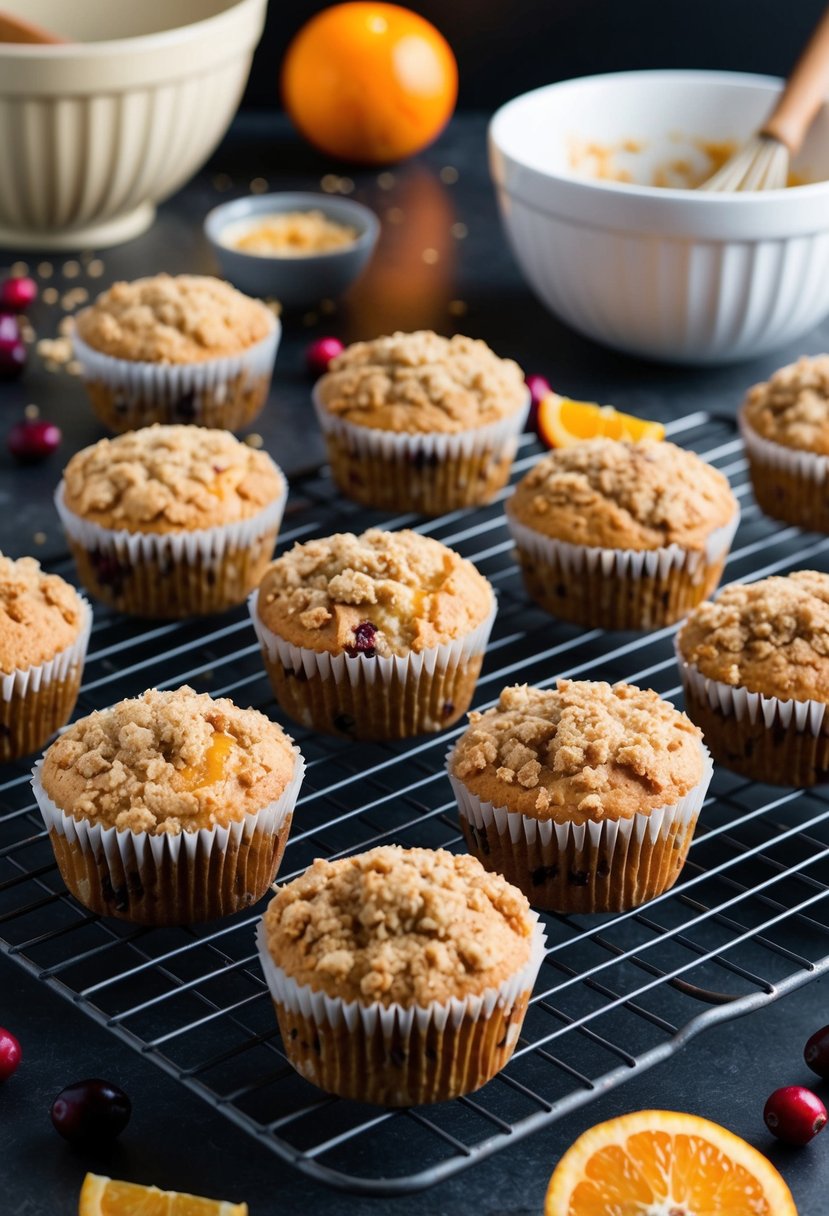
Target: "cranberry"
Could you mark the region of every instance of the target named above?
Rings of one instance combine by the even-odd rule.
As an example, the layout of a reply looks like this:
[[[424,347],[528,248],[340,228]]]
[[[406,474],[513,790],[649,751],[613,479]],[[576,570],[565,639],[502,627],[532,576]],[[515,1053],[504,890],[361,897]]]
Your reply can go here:
[[[19,1066],[22,1059],[22,1051],[19,1041],[7,1030],[0,1026],[0,1082],[4,1081],[13,1075]]]
[[[767,1100],[764,1110],[764,1120],[768,1128],[776,1137],[790,1144],[805,1145],[819,1133],[827,1121],[827,1111],[821,1100],[810,1090],[801,1086],[788,1086],[775,1090]]]
[[[316,379],[325,374],[329,369],[330,362],[344,350],[344,344],[336,337],[323,337],[311,343],[306,350],[306,362],[309,373]]]
[[[362,655],[367,658],[375,658],[376,628],[370,621],[365,621],[358,624],[353,630],[355,641],[353,645],[346,647],[346,653],[352,657]]]
[[[27,350],[21,334],[17,317],[7,312],[0,312],[0,379],[13,379],[20,375],[27,363]]]
[[[813,1034],[807,1042],[804,1051],[804,1059],[809,1068],[824,1080],[829,1080],[829,1026],[825,1026]]]
[[[37,284],[32,278],[20,276],[7,279],[0,284],[0,307],[14,311],[23,311],[37,300],[38,292]]]
[[[129,1122],[132,1107],[129,1097],[118,1087],[108,1081],[97,1079],[88,1079],[73,1084],[62,1090],[53,1103],[50,1111],[52,1123],[60,1135],[72,1143],[93,1145],[103,1141],[112,1141],[122,1132]]]
[[[62,441],[62,433],[57,426],[42,420],[25,420],[15,424],[7,435],[7,447],[12,456],[21,463],[37,463],[56,451]]]
[[[530,429],[535,430],[539,405],[543,398],[553,391],[551,386],[545,377],[538,374],[531,374],[526,377],[526,384],[530,392],[531,400],[530,411],[528,419],[528,425]]]

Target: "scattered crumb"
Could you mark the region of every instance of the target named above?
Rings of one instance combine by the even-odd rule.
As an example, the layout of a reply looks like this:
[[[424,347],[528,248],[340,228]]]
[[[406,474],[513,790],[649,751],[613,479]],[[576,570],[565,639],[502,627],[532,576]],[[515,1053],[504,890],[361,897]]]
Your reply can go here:
[[[448,185],[455,184],[459,179],[459,172],[454,166],[445,166],[440,171],[440,178],[443,183]]]

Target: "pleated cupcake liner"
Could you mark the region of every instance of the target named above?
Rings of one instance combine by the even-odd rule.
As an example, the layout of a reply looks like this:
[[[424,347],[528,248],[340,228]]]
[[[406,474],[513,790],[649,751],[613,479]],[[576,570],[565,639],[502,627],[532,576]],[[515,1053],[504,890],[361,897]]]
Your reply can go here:
[[[445,1101],[480,1088],[506,1065],[516,1046],[532,990],[545,954],[546,936],[534,913],[530,954],[525,964],[498,986],[465,997],[408,1006],[398,1003],[346,1001],[297,982],[280,968],[269,952],[263,922],[257,926],[257,942],[261,964],[277,1016],[288,1061],[302,1076],[325,1091],[358,1101],[393,1107]]]
[[[321,402],[316,388],[311,395],[326,443],[328,457],[335,482],[343,493],[360,503],[378,509],[418,513],[433,516],[466,507],[486,504],[506,485],[529,410],[530,399],[510,415],[493,423],[455,434],[405,434],[357,425],[332,415]]]
[[[77,638],[50,659],[42,663],[0,674],[0,762],[7,762],[39,749],[70,717],[78,697],[92,625],[92,609],[81,595],[82,619]]]
[[[489,870],[498,872],[524,893],[533,906],[561,913],[622,912],[639,906],[673,886],[685,862],[702,805],[713,774],[713,764],[708,749],[700,743],[703,771],[699,782],[675,803],[620,819],[588,820],[581,824],[537,818],[479,799],[452,770],[454,747],[447,756],[447,771],[458,805],[462,830],[471,853]]]
[[[273,326],[263,339],[238,354],[186,364],[162,364],[121,359],[96,351],[75,333],[72,338],[75,356],[81,364],[84,383],[96,414],[112,430],[119,433],[153,424],[190,424],[238,430],[253,422],[266,403],[281,335],[281,323],[273,316]]]
[[[704,675],[696,665],[685,660],[675,640],[676,653],[685,695],[685,707],[688,715],[702,731],[716,761],[726,767],[753,779],[771,784],[810,786],[829,780],[829,717],[826,704],[815,700],[787,700],[750,691],[745,686],[732,686]]]
[[[258,590],[248,598],[249,613],[263,653],[263,659],[278,704],[294,720],[319,731],[363,739],[393,739],[442,730],[461,718],[471,703],[497,610],[494,594],[491,612],[477,627],[462,637],[410,655],[392,657],[334,654],[299,647],[278,636],[264,624],[258,612]]]
[[[65,505],[63,480],[55,492],[55,504],[76,563],[80,580],[90,593],[122,612],[143,616],[172,619],[221,612],[242,603],[260,581],[273,554],[288,495],[288,482],[276,465],[283,486],[280,495],[251,518],[213,527],[172,533],[134,532],[110,529],[83,519]]]
[[[746,449],[754,494],[759,506],[765,514],[793,525],[812,531],[829,532],[829,496],[827,492],[827,471],[829,467],[829,457],[811,452],[790,448],[760,436],[753,429],[741,411],[738,419],[741,435]]]
[[[689,550],[675,543],[653,550],[616,549],[569,543],[545,536],[516,519],[507,505],[507,525],[514,540],[527,593],[552,615],[591,628],[639,630],[664,626],[679,620],[716,590],[740,517],[739,508],[727,523],[711,532],[702,550]]]
[[[182,832],[178,835],[121,830],[74,817],[57,806],[43,788],[41,776],[42,759],[33,768],[32,787],[52,845],[62,878],[71,894],[90,911],[135,923],[158,926],[188,924],[217,919],[251,906],[264,896],[276,876],[283,855],[305,769],[302,753],[294,746],[294,774],[279,798],[227,825]]]

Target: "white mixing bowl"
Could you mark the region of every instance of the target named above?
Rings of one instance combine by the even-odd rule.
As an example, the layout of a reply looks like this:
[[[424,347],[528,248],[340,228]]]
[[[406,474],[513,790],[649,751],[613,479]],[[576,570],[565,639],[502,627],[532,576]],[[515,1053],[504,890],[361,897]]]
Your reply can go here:
[[[789,343],[807,332],[829,313],[829,180],[829,119],[829,105],[823,108],[794,167],[814,183],[789,189],[749,194],[720,194],[648,185],[657,166],[701,155],[694,141],[743,141],[763,122],[782,84],[776,78],[720,72],[655,71],[618,73],[572,80],[534,90],[507,103],[493,116],[489,133],[490,165],[509,242],[531,287],[557,316],[593,339],[630,353],[676,362],[713,363],[745,358]],[[639,181],[632,184],[589,177],[572,160],[574,147],[596,144],[599,157],[627,143],[634,151],[620,151],[615,160]]]
[[[0,143],[4,159],[0,175],[0,247],[66,249],[113,244],[139,234],[152,223],[156,202],[174,192],[198,170],[220,140],[236,111],[264,21],[267,0],[108,0],[4,0],[4,8],[71,40],[61,45],[0,44]]]

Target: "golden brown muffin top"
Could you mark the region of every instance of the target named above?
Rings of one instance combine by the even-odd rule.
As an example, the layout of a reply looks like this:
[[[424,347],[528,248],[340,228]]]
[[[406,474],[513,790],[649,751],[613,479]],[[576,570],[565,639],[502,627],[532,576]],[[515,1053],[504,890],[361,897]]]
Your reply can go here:
[[[362,854],[334,861],[317,860],[299,878],[279,888],[264,916],[268,950],[275,963],[294,981],[343,1000],[412,1006],[463,998],[497,986],[521,970],[530,958],[534,920],[525,896],[500,875],[487,872],[476,858],[440,850],[383,846]]]
[[[522,524],[546,536],[573,544],[621,549],[651,550],[675,543],[689,550],[702,550],[711,533],[731,520],[738,507],[725,476],[693,453],[666,442],[647,440],[636,443],[599,438],[546,454],[520,481],[508,505],[511,515]]]
[[[761,437],[787,447],[829,456],[829,354],[812,357],[805,356],[774,373],[769,380],[753,386],[746,395],[742,412],[743,421]]]
[[[701,732],[688,718],[654,692],[626,684],[612,686],[602,682],[559,680],[556,689],[542,690],[523,685],[504,688],[495,709],[469,715],[470,724],[451,755],[450,770],[478,798],[537,819],[578,824],[621,819],[675,804],[699,782],[703,774]]]
[[[467,635],[487,618],[495,603],[491,586],[470,562],[437,541],[408,530],[393,532],[371,529],[361,534],[343,533],[297,545],[276,560],[261,579],[257,611],[266,628],[294,645],[321,652],[390,656],[418,652]]]
[[[528,398],[522,371],[514,361],[500,358],[482,341],[456,335],[448,339],[428,330],[393,335],[353,344],[332,361],[329,372],[316,385],[318,399],[329,413],[356,425],[403,433],[455,433],[496,422],[518,411]]]
[[[107,528],[135,532],[168,533],[206,528],[241,521],[255,515],[285,492],[285,479],[267,454],[237,440],[228,431],[181,425],[155,425],[103,440],[74,454],[64,472],[64,504],[69,510],[86,520]]]
[[[76,590],[59,576],[45,573],[34,558],[26,557],[15,560],[0,554],[0,675],[45,663],[77,640],[85,618],[84,603]]]
[[[76,333],[87,345],[104,354],[120,359],[170,365],[192,363],[239,354],[265,338],[273,330],[274,318],[265,305],[243,294],[225,282],[210,276],[160,274],[127,282],[116,282],[76,317]]]
[[[677,637],[681,658],[695,665],[704,676],[737,687],[782,699],[829,701],[829,575],[813,571],[799,571],[787,576],[771,577],[748,585],[734,584],[725,587],[714,602],[705,602],[691,612]]]
[[[216,700],[185,686],[173,691],[152,690],[76,721],[46,750],[41,776],[44,791],[60,809],[74,818],[134,832],[179,834],[231,823],[279,798],[295,773],[296,752],[282,728],[257,711],[239,708],[227,698]]]

